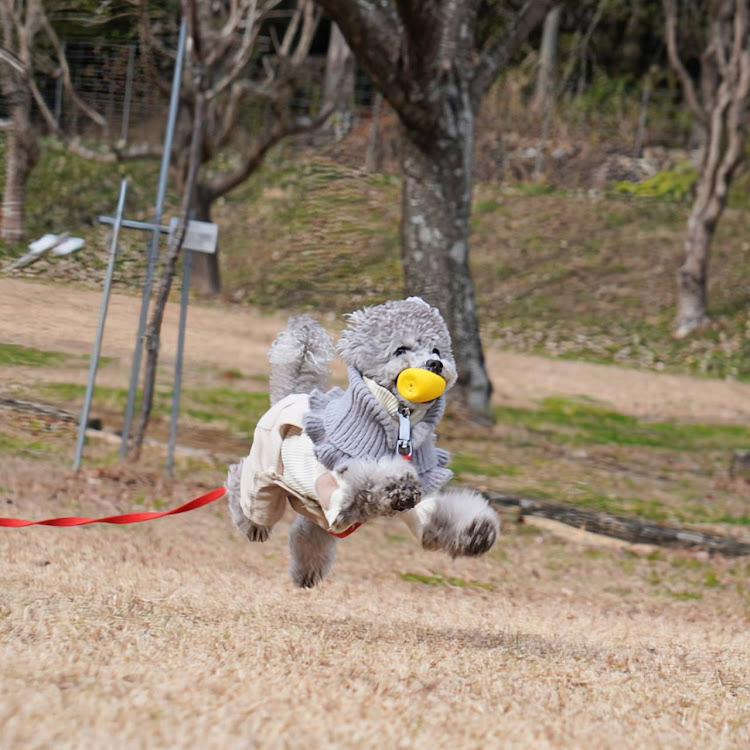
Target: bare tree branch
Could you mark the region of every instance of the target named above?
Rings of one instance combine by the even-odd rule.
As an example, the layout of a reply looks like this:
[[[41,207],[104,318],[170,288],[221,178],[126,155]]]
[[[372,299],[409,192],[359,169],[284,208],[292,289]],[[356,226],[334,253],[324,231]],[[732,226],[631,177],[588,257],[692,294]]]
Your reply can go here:
[[[76,92],[71,79],[70,70],[65,53],[59,40],[56,33],[49,22],[46,16],[43,16],[41,23],[46,34],[53,46],[56,53],[61,72],[62,80],[65,91],[73,100],[78,108],[91,120],[102,128],[106,127],[107,123],[104,117],[83,102]]]
[[[22,61],[18,57],[8,50],[0,46],[0,61],[8,65],[21,74],[26,74],[26,69]]]
[[[227,193],[244,182],[260,164],[268,151],[283,138],[312,131],[320,127],[330,116],[334,107],[333,102],[329,102],[314,118],[294,118],[278,117],[274,124],[259,137],[245,154],[242,163],[232,171],[204,180],[202,186],[208,195],[218,197]]]
[[[251,58],[260,27],[256,22],[257,4],[254,0],[244,8],[248,14],[242,16],[245,26],[240,49],[233,57],[233,62],[229,71],[205,93],[209,102],[230,86],[244,70]],[[231,36],[225,36],[222,32],[223,41],[221,45],[222,55],[227,53],[233,40]],[[215,65],[220,58],[217,50],[216,54],[210,54],[206,62],[207,67]],[[275,7],[278,2],[273,2],[263,9],[267,11],[269,7]],[[240,23],[240,15],[238,12],[236,21],[235,26]]]
[[[404,122],[420,130],[429,129],[434,118],[426,115],[423,103],[413,100],[412,93],[403,73],[403,50],[400,45],[403,37],[402,23],[390,3],[372,3],[365,0],[316,0],[332,17],[343,33],[352,49],[357,51],[358,61]]]
[[[87,160],[102,163],[115,163],[143,159],[160,159],[164,151],[161,147],[147,143],[136,144],[121,148],[118,144],[110,145],[107,151],[98,151],[86,146],[77,139],[67,139],[62,142],[65,149]]]
[[[480,60],[477,66],[472,86],[472,98],[476,105],[492,84],[501,70],[505,67],[522,46],[532,31],[541,23],[549,9],[555,4],[555,0],[528,0],[521,9],[511,27],[503,32],[496,38],[489,40],[481,54]]]
[[[203,62],[200,56],[201,46],[198,26],[189,24],[192,41],[194,87],[196,91],[187,177],[184,185],[178,225],[169,245],[151,318],[146,329],[144,345],[147,355],[140,419],[130,452],[131,459],[138,461],[152,410],[160,343],[160,335],[164,313],[174,277],[176,265],[184,240],[197,182],[198,172],[201,162],[201,145],[206,112],[206,101],[203,90]],[[196,0],[182,0],[183,12],[186,18],[194,18]]]
[[[257,11],[257,0],[242,0],[242,2],[233,2],[228,18],[218,34],[214,35],[210,43],[210,47],[205,54],[205,65],[208,70],[225,56],[235,43],[236,34],[241,30],[243,38],[242,47],[253,47],[248,38],[255,35],[255,18]],[[264,8],[266,12],[272,7],[276,7],[280,0],[265,4]]]
[[[503,508],[516,507],[520,510],[520,521],[527,517],[544,517],[592,533],[619,539],[632,543],[649,544],[686,549],[699,549],[728,556],[750,556],[750,543],[737,539],[710,534],[692,529],[664,526],[635,518],[631,518],[585,509],[575,506],[511,496],[493,492],[484,492],[484,496],[494,505]]]
[[[151,80],[163,94],[168,95],[171,87],[171,83],[162,79],[158,74],[154,60],[155,55],[165,58],[172,58],[175,54],[163,45],[153,33],[148,14],[148,5],[146,0],[135,0],[138,11],[138,32],[140,44],[140,56],[145,70]]]
[[[708,120],[705,110],[701,104],[694,84],[679,55],[677,40],[677,12],[675,0],[663,0],[663,7],[665,19],[665,34],[668,56],[671,66],[679,78],[686,103],[701,127],[708,128]]]

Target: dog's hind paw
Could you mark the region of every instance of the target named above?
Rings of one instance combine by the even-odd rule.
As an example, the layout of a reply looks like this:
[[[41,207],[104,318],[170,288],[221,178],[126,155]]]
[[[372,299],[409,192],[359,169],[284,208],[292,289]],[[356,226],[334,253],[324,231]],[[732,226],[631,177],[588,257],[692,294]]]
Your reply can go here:
[[[242,529],[249,541],[263,543],[270,537],[271,527],[264,526],[260,526],[248,521],[246,527]]]
[[[336,544],[336,539],[314,523],[302,516],[297,516],[290,527],[289,542],[291,556],[290,567],[290,576],[293,583],[300,588],[311,588],[315,586],[322,580],[332,567],[335,558]]]

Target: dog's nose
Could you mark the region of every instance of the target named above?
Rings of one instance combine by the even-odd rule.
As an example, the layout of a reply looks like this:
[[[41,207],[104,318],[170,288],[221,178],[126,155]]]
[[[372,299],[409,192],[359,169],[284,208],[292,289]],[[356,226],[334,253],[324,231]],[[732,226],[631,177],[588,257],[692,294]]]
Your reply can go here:
[[[425,365],[425,369],[426,369],[436,374],[440,375],[442,371],[443,367],[442,362],[435,359],[430,359]]]

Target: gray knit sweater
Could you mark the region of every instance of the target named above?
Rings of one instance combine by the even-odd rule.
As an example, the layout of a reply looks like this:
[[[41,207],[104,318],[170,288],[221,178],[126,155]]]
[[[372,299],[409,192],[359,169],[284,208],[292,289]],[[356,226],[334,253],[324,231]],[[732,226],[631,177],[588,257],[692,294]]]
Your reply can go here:
[[[385,408],[372,394],[358,371],[349,367],[349,386],[345,392],[337,387],[325,393],[315,390],[310,396],[310,409],[304,419],[304,429],[313,441],[317,460],[332,471],[342,471],[351,459],[369,457],[376,459],[397,454],[398,425]],[[433,404],[420,422],[413,426],[412,433],[413,454],[412,464],[419,476],[423,493],[429,494],[437,490],[452,477],[453,472],[445,468],[450,454],[435,446],[434,429],[442,417],[445,407],[444,395]]]

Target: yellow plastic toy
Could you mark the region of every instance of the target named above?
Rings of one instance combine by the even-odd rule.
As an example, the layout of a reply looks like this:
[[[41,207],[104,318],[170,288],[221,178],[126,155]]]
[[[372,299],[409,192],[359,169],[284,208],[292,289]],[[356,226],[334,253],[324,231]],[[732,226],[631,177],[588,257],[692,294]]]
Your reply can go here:
[[[438,398],[445,391],[446,381],[442,377],[428,370],[420,368],[409,368],[402,371],[398,377],[396,383],[399,393],[406,399],[415,403],[424,403]]]

